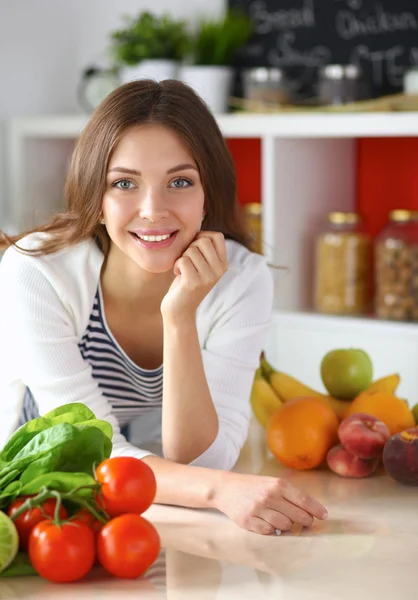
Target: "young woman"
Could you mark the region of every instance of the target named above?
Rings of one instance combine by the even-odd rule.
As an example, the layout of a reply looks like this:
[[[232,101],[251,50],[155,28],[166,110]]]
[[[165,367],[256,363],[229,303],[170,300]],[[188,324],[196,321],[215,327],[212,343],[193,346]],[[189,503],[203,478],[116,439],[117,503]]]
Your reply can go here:
[[[326,508],[282,479],[230,472],[247,436],[250,414],[249,395],[270,320],[273,290],[272,279],[263,257],[250,251],[237,204],[234,164],[215,120],[193,90],[177,81],[154,82],[142,80],[126,84],[110,94],[91,117],[74,150],[66,186],[67,210],[42,227],[13,239],[3,234],[2,248],[8,247],[0,264],[0,332],[3,350],[0,363],[0,448],[19,425],[66,402],[84,402],[98,418],[106,420],[113,426],[113,455],[133,455],[145,461],[154,471],[157,481],[157,502],[192,507],[216,507],[243,528],[265,534],[287,529],[295,522],[310,526],[314,517],[326,518]],[[121,428],[138,416],[142,449],[129,443],[121,433]],[[150,452],[146,444],[161,441],[161,452]]]

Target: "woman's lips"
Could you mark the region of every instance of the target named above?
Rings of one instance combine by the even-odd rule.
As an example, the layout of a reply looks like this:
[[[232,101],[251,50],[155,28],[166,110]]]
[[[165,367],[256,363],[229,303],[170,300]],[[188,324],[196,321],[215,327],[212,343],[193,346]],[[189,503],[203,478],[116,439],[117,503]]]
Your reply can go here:
[[[147,241],[140,238],[133,232],[129,232],[134,241],[143,248],[156,250],[157,249],[167,248],[173,244],[179,231],[175,231],[170,234],[170,237],[164,240],[160,241]],[[149,233],[144,233],[139,234],[142,235],[166,235],[170,232],[162,233],[157,232]]]

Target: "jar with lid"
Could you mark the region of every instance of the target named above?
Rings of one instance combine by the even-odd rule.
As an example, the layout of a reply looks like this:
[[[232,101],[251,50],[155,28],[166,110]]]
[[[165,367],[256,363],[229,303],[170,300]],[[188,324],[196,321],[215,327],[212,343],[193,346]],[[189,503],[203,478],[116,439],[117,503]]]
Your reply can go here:
[[[316,239],[315,266],[314,301],[315,309],[319,312],[327,314],[344,315],[363,315],[369,311],[370,305],[371,257],[372,244],[370,236],[363,231],[360,214],[352,212],[330,212],[327,217],[327,225],[325,229]]]
[[[329,105],[340,105],[366,99],[369,95],[368,87],[362,70],[358,65],[352,64],[345,65],[335,64],[328,64],[319,69],[317,89],[318,89],[318,99],[320,104]]]
[[[376,238],[375,243],[375,308],[376,316],[383,319],[402,321],[418,321],[418,211],[399,210],[389,212],[389,221]]]
[[[261,254],[263,253],[262,228],[262,204],[255,202],[253,203],[246,203],[243,208],[245,220],[251,236],[251,251]]]
[[[266,106],[272,106],[270,107],[285,105],[290,103],[290,85],[283,70],[278,68],[273,67],[269,68],[265,67],[257,67],[248,69],[243,72],[243,86],[245,98],[250,101],[253,109],[259,108],[261,109]]]

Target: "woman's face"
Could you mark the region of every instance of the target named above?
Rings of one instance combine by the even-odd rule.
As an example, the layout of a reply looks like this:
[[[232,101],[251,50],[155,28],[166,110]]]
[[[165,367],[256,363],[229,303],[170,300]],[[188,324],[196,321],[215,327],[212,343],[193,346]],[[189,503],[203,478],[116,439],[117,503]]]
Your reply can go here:
[[[119,250],[147,272],[162,273],[172,269],[175,262],[194,239],[200,229],[204,213],[204,192],[195,160],[177,134],[164,126],[144,125],[129,129],[116,147],[109,162],[106,190],[103,201],[102,212],[106,227],[111,240],[111,251]]]

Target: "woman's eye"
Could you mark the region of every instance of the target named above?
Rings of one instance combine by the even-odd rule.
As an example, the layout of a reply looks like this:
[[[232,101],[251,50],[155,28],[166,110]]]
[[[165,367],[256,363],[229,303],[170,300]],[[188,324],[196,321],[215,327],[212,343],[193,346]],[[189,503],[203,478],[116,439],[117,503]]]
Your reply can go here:
[[[183,178],[178,178],[173,181],[172,181],[170,185],[175,188],[179,188],[180,189],[188,187],[192,185],[193,185],[191,181],[187,179]]]
[[[125,179],[117,181],[112,186],[122,190],[126,190],[134,188],[136,186],[129,180]]]

